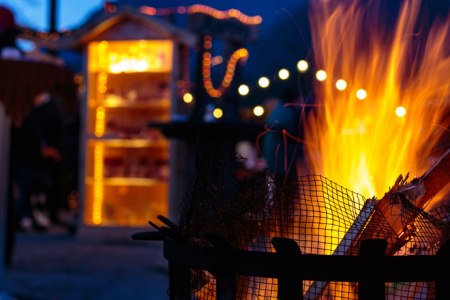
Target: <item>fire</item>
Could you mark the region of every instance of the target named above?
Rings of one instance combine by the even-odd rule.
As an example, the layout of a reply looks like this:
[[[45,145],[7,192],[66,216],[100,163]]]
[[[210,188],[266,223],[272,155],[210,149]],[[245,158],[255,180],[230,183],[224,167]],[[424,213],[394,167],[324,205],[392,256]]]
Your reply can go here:
[[[392,186],[399,175],[409,172],[410,176],[421,176],[437,156],[437,145],[441,137],[448,134],[448,109],[450,90],[450,44],[449,37],[450,19],[438,20],[429,26],[424,26],[420,1],[403,1],[395,24],[389,24],[388,10],[381,8],[380,1],[325,1],[312,1],[310,19],[316,70],[321,69],[315,88],[319,108],[309,116],[305,130],[306,150],[312,172],[323,175],[367,197],[380,197]]]

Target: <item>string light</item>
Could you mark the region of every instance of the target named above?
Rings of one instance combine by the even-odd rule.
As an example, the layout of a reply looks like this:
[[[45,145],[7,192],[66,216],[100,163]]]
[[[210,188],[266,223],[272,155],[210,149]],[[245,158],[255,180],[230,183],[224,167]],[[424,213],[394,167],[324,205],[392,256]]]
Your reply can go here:
[[[347,87],[347,82],[345,80],[341,79],[340,79],[336,81],[336,88],[340,91],[344,91]]]
[[[165,16],[173,14],[188,14],[203,13],[217,19],[229,19],[233,18],[247,25],[258,25],[262,23],[262,17],[258,15],[254,16],[249,16],[236,9],[230,9],[225,11],[221,11],[205,5],[196,4],[189,6],[180,6],[172,8],[157,8],[149,6],[141,6],[137,9],[140,13],[152,16],[160,15]],[[67,30],[51,33],[24,28],[22,31],[21,36],[25,39],[30,39],[37,38],[35,39],[56,41],[63,37],[67,37],[73,35],[74,30]],[[105,7],[105,11],[109,13],[113,13],[117,11],[117,7],[112,3],[108,3],[108,7]]]
[[[263,107],[258,105],[257,107],[256,105],[253,109],[253,114],[258,117],[263,115],[264,113],[264,109]]]
[[[213,111],[213,115],[216,119],[220,119],[223,115],[223,113],[222,109],[218,108],[215,108]]]
[[[297,64],[297,69],[301,72],[303,73],[307,71],[309,67],[309,65],[307,61],[303,60],[299,60]]]
[[[401,118],[405,117],[406,113],[406,108],[402,106],[398,106],[395,110],[395,113],[397,117]]]
[[[240,85],[238,89],[238,93],[243,96],[244,96],[248,94],[250,90],[248,86],[244,84]]]
[[[196,4],[188,7],[187,12],[191,14],[197,13],[201,13],[209,15],[214,18],[219,19],[225,19],[234,18],[247,25],[257,25],[262,22],[262,18],[259,16],[248,16],[236,9],[230,9],[226,11],[221,11],[205,5]]]
[[[203,55],[202,74],[204,88],[209,95],[214,98],[220,98],[226,90],[230,85],[233,79],[235,74],[235,70],[237,63],[241,60],[246,60],[248,57],[248,52],[245,48],[241,48],[233,52],[233,53],[228,61],[225,74],[223,80],[218,88],[214,88],[211,77],[211,67],[212,63],[211,60],[212,56],[210,52],[206,51]],[[204,45],[205,49],[210,49],[212,44],[212,40],[210,36],[205,36],[204,41]]]
[[[367,94],[366,90],[362,89],[358,89],[356,93],[356,95],[357,99],[362,100],[366,99],[367,98]]]
[[[235,9],[231,9],[226,11],[220,11],[208,6],[198,4],[187,7],[183,6],[179,6],[175,8],[163,8],[159,9],[148,6],[140,6],[139,12],[150,15],[186,14],[202,13],[207,14],[214,18],[221,19],[235,18],[241,22],[250,25],[259,25],[263,19],[259,16],[250,17]],[[235,51],[229,60],[227,64],[226,72],[220,87],[216,89],[212,85],[210,67],[224,62],[221,56],[211,57],[211,53],[205,53],[203,60],[203,78],[204,86],[209,95],[214,98],[219,98],[229,86],[234,76],[235,66],[239,60],[248,58],[248,51],[242,48]],[[43,40],[50,40],[55,41],[62,37],[68,37],[72,35],[74,31],[70,30],[52,33],[36,31],[25,28],[20,35],[25,39],[31,39],[35,38]],[[309,63],[303,59],[297,62],[297,68],[299,72],[304,73],[309,69]],[[268,77],[261,77],[258,81],[258,85],[262,88],[267,88],[270,84]],[[323,70],[318,70],[315,76],[318,81],[325,81],[327,78],[327,73]],[[363,89],[356,90],[356,99],[363,100],[367,98],[367,92]],[[290,75],[288,69],[281,69],[278,74],[279,78],[283,80],[288,79]],[[107,79],[107,75],[98,77],[105,79],[97,87],[99,93],[104,93]],[[347,87],[345,80],[341,79],[336,82],[336,88],[344,91]],[[406,115],[406,110],[402,107],[396,108],[396,116],[398,110],[400,115],[404,112]],[[184,103],[190,103],[194,100],[188,96],[187,100],[183,97]],[[205,49],[211,49],[212,43],[205,42]],[[100,126],[95,126],[99,129],[97,133],[101,132]],[[105,41],[104,46],[107,46],[107,42]]]
[[[267,88],[270,84],[270,82],[268,78],[266,77],[261,77],[258,81],[258,85],[262,88]]]
[[[327,78],[327,73],[323,70],[318,70],[316,73],[316,79],[319,81],[325,81]]]
[[[287,80],[289,78],[290,74],[288,70],[283,68],[284,69],[279,70],[278,75],[279,78],[283,80]]]
[[[188,104],[193,102],[193,95],[190,93],[188,92],[184,94],[183,96],[183,100],[185,103],[189,103]]]

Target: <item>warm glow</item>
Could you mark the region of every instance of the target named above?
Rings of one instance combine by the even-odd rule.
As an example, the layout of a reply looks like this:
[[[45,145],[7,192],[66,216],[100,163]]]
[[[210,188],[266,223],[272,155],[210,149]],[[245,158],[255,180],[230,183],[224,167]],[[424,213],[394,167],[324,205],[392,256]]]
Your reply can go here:
[[[103,168],[104,152],[104,148],[103,143],[97,142],[94,147],[94,170],[93,199],[92,218],[92,222],[96,225],[100,225],[102,222],[103,193]]]
[[[222,109],[218,108],[215,108],[213,111],[213,115],[216,119],[220,119],[223,115],[223,113]]]
[[[95,134],[96,137],[101,137],[104,135],[105,127],[105,111],[104,107],[98,107],[96,110],[95,132]]]
[[[325,81],[327,78],[327,74],[324,70],[320,70],[316,72],[316,79],[319,81]]]
[[[169,40],[137,40],[132,41],[109,41],[93,42],[89,43],[88,51],[89,57],[89,71],[94,72],[102,71],[117,74],[121,73],[144,72],[169,72],[172,68],[173,42]]]
[[[258,85],[262,88],[267,88],[270,84],[270,82],[268,78],[266,77],[261,77],[258,81]]]
[[[311,172],[323,175],[338,183],[367,197],[381,197],[392,187],[399,175],[420,176],[429,168],[438,139],[444,134],[449,121],[443,115],[448,109],[450,88],[449,73],[450,68],[448,35],[450,26],[449,20],[434,25],[429,31],[418,29],[420,8],[420,1],[404,1],[395,26],[386,28],[381,7],[377,1],[327,1],[313,1],[311,20],[315,64],[327,70],[329,80],[315,85],[318,102],[316,114],[309,117],[305,134],[307,153],[311,160]],[[338,91],[334,85],[338,78],[346,78],[348,94]],[[318,71],[317,80],[322,80],[327,77],[320,75]],[[370,94],[370,101],[358,101],[366,98]]]
[[[367,92],[363,89],[359,89],[356,91],[356,95],[357,99],[362,100],[366,99],[367,97]]]
[[[280,71],[279,69],[278,75],[280,79],[285,80],[289,78],[290,74],[288,70],[286,69],[281,69]]]
[[[253,114],[258,117],[263,115],[264,113],[264,108],[261,106],[255,106],[253,109]]]
[[[219,87],[215,88],[212,81],[211,74],[212,60],[212,56],[210,52],[206,51],[203,55],[202,74],[203,84],[206,91],[210,96],[214,98],[218,98],[222,96],[224,92],[228,89],[234,77],[237,63],[242,60],[246,60],[248,57],[248,52],[246,48],[241,48],[234,51],[228,61],[224,77]],[[210,36],[205,36],[203,42],[205,49],[210,49],[212,45],[212,40]]]
[[[406,116],[406,108],[402,106],[398,106],[395,110],[395,115],[400,118],[402,118]]]
[[[308,62],[304,60],[299,60],[301,61],[298,61],[297,65],[297,69],[301,72],[303,73],[307,71],[309,67],[309,66]]]
[[[232,9],[225,11],[220,11],[208,6],[199,4],[195,4],[188,7],[187,11],[191,14],[196,13],[202,13],[207,14],[217,19],[224,19],[233,18],[237,19],[241,22],[248,25],[257,25],[262,22],[262,18],[259,16],[248,16],[236,9]]]
[[[193,100],[193,95],[190,93],[185,93],[183,96],[183,101],[186,103],[191,103]]]
[[[347,87],[347,82],[345,80],[341,79],[340,79],[336,81],[336,88],[340,91],[342,91],[346,89]]]
[[[250,91],[248,86],[244,84],[240,85],[238,89],[238,93],[243,96],[248,95],[249,91]]]

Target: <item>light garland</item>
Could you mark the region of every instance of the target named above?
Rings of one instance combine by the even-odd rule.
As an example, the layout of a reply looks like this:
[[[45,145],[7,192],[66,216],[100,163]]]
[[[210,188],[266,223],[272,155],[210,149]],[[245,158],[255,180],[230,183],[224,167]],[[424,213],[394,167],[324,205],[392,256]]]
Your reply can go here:
[[[196,4],[188,7],[187,12],[191,14],[197,13],[201,13],[209,15],[217,19],[227,19],[234,18],[244,24],[249,25],[257,25],[262,22],[262,18],[259,16],[255,16],[251,17],[244,14],[240,11],[236,9],[230,9],[225,11],[221,11],[205,5]]]
[[[160,15],[183,14],[191,14],[202,13],[221,20],[234,18],[244,24],[249,25],[257,25],[261,24],[262,20],[261,16],[249,16],[236,9],[230,9],[225,11],[221,11],[216,9],[209,6],[198,4],[188,6],[179,6],[175,8],[157,8],[149,6],[141,6],[139,9],[140,12],[149,15]]]
[[[137,11],[143,14],[154,16],[165,16],[175,14],[191,14],[202,13],[221,20],[233,18],[246,25],[258,25],[262,23],[262,17],[258,15],[254,16],[249,16],[236,9],[230,9],[225,11],[221,11],[205,5],[196,4],[189,6],[180,6],[173,8],[157,8],[149,6],[140,6]],[[73,34],[74,30],[68,30],[51,33],[50,32],[33,30],[29,28],[21,28],[23,38],[28,39],[36,38],[43,40],[57,41],[62,37],[67,37]],[[104,10],[108,13],[113,13],[117,12],[117,7],[112,3],[108,3],[108,5],[104,6]]]
[[[202,74],[203,84],[205,89],[209,96],[214,98],[218,98],[222,96],[224,92],[228,89],[234,77],[235,73],[236,64],[241,60],[246,60],[248,57],[248,52],[244,47],[239,49],[235,50],[228,61],[225,74],[223,80],[218,88],[214,88],[211,77],[211,60],[212,56],[210,52],[206,51],[203,55],[202,70]],[[204,39],[204,48],[209,50],[212,46],[212,41],[210,36],[206,36]]]

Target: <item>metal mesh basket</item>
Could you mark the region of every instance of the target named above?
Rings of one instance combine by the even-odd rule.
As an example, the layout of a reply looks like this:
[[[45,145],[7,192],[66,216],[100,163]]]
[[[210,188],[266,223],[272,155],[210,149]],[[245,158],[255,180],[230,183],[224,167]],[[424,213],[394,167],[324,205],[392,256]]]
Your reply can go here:
[[[275,252],[270,242],[273,237],[283,237],[295,240],[304,254],[346,255],[357,255],[361,241],[367,238],[380,238],[388,240],[390,255],[410,255],[435,254],[442,242],[448,239],[449,227],[448,219],[450,207],[441,207],[427,213],[417,208],[407,200],[400,197],[392,205],[401,206],[400,214],[391,216],[404,225],[405,229],[400,236],[391,227],[384,214],[375,210],[377,199],[366,199],[361,195],[351,191],[322,176],[316,175],[303,176],[293,179],[278,178],[267,172],[260,172],[248,177],[240,177],[235,174],[236,166],[241,158],[237,157],[215,159],[213,164],[197,164],[197,171],[183,205],[180,226],[182,236],[195,245],[209,245],[210,241],[205,237],[209,232],[222,236],[236,249],[252,251]],[[305,281],[303,288],[305,299],[357,299],[357,283],[347,282],[321,282]],[[276,299],[277,291],[277,280],[273,278],[264,278],[248,276],[238,276],[236,299]],[[433,299],[433,284],[424,282],[402,283],[387,283],[386,299]],[[215,291],[216,285],[214,274],[204,270],[192,270],[191,281],[192,299],[216,299]]]

